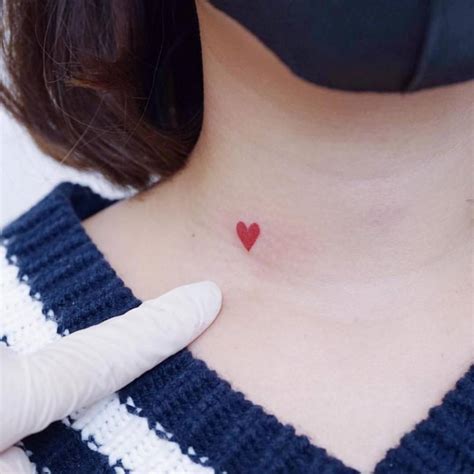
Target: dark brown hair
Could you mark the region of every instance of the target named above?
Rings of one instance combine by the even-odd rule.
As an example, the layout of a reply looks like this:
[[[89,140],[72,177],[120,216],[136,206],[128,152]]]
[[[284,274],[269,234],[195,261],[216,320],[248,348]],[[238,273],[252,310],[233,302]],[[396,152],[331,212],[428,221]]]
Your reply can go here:
[[[182,167],[197,139],[202,121],[202,67],[198,24],[194,0],[6,0],[5,4],[0,0],[1,29],[0,36],[4,78],[0,82],[0,102],[28,131],[41,150],[61,162],[78,169],[98,171],[115,184],[144,189],[157,174],[166,179]]]

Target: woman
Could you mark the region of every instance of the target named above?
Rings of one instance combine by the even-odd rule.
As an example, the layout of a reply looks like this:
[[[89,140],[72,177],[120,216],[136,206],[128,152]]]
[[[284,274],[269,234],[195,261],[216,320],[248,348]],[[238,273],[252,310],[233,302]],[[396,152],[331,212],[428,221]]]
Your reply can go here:
[[[67,165],[100,171],[113,182],[142,190],[134,198],[111,203],[81,187],[64,183],[4,232],[8,250],[25,269],[33,289],[59,320],[59,331],[73,331],[101,321],[188,280],[212,279],[222,288],[226,301],[217,322],[186,348],[120,391],[118,403],[107,401],[24,440],[34,463],[53,472],[425,472],[473,472],[473,412],[472,277],[472,108],[474,68],[471,2],[346,2],[241,2],[196,0],[202,55],[203,101],[201,105],[199,52],[193,2],[139,2],[26,4],[15,10],[17,41],[13,48],[25,62],[10,63],[19,92],[18,102],[3,88],[4,103],[27,125],[42,148]],[[31,18],[37,20],[41,41],[32,44]]]

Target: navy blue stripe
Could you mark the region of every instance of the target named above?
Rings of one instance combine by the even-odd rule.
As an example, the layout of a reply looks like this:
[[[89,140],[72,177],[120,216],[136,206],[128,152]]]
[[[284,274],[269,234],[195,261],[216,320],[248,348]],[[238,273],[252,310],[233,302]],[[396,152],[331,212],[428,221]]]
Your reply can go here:
[[[415,469],[422,472],[473,474],[474,470],[474,364],[468,371],[444,397],[441,404],[430,409],[427,418],[419,422],[415,429],[405,435],[397,447],[388,451],[387,455],[376,467],[375,474],[394,474],[404,472],[409,472],[408,468]]]
[[[81,440],[81,433],[68,427],[61,422],[55,422],[46,429],[39,433],[26,438],[23,441],[25,448],[33,453],[29,459],[37,465],[37,472],[41,473],[43,468],[49,468],[52,473],[97,474],[101,473],[108,474],[115,473],[114,468],[109,465],[108,457],[90,449],[84,441]]]
[[[202,361],[194,357],[188,349],[179,352],[120,391],[119,395],[122,404],[131,396],[135,405],[141,409],[140,416],[147,418],[151,429],[158,423],[173,434],[172,440],[177,441],[182,448],[192,446],[197,454],[190,457],[197,462],[201,455],[210,459],[202,464],[214,467],[218,471],[254,473],[269,472],[301,472],[356,473],[322,449],[312,445],[306,437],[296,435],[293,427],[281,424],[275,417],[265,412],[261,407],[246,400],[243,394],[232,389],[231,385],[221,378]]]
[[[39,292],[43,307],[43,312],[46,318],[49,311],[53,311],[59,333],[63,334],[66,329],[71,332],[93,325],[124,312],[141,303],[122,282],[84,231],[79,220],[79,215],[86,216],[114,201],[97,198],[88,189],[68,183],[63,183],[57,187],[26,214],[2,230],[2,237],[8,239],[7,250],[7,260],[15,256],[19,270],[18,279],[28,274],[28,283],[31,296]],[[73,204],[79,207],[74,209]]]

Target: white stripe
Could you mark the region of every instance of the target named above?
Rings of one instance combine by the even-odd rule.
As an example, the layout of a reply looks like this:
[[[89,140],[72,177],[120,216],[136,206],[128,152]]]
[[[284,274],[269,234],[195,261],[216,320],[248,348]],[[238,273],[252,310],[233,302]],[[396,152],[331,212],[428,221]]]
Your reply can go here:
[[[0,244],[0,295],[1,301],[0,324],[0,337],[6,337],[9,345],[17,351],[23,353],[32,353],[61,336],[57,333],[57,324],[52,319],[46,319],[42,312],[42,303],[29,295],[30,287],[23,281],[18,281],[18,269],[15,265],[9,264],[6,258],[6,248]],[[50,314],[53,319],[55,316]]]
[[[146,419],[129,412],[124,404],[121,404],[116,393],[89,407],[74,413],[62,422],[81,433],[81,438],[90,448],[108,457],[109,463],[112,467],[120,460],[124,468],[136,474],[168,473],[172,474],[213,473],[214,469],[193,462],[191,458],[181,452],[179,444],[168,439],[161,439],[154,430],[150,430]],[[18,268],[6,262],[4,246],[0,245],[0,293],[1,300],[0,323],[0,337],[6,336],[11,348],[20,353],[31,353],[61,337],[57,332],[57,324],[43,315],[41,302],[29,295],[29,286],[24,282],[18,281]],[[191,446],[188,452],[195,452]],[[133,400],[129,400],[129,404],[133,406]],[[169,432],[166,437],[173,437]],[[158,426],[158,431],[164,431]]]
[[[109,457],[111,466],[120,460],[125,468],[131,470],[135,473],[193,473],[205,473],[214,472],[212,468],[207,468],[194,463],[190,458],[182,453],[178,444],[158,437],[154,431],[150,430],[146,419],[129,413],[125,405],[120,403],[118,396],[114,394],[85,411],[71,416],[73,421],[72,428],[80,430],[83,441],[92,438],[98,446],[97,451]]]

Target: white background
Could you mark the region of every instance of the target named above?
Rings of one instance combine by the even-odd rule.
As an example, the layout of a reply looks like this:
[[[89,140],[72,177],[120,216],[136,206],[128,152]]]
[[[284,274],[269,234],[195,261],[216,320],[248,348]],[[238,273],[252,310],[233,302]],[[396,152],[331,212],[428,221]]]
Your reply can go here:
[[[46,156],[38,149],[25,130],[12,119],[1,106],[0,108],[0,226],[4,225],[28,209],[57,184],[62,181],[71,181],[89,185],[94,190],[107,197],[120,197],[126,195],[124,191],[113,187],[97,175],[81,173],[58,163]]]

